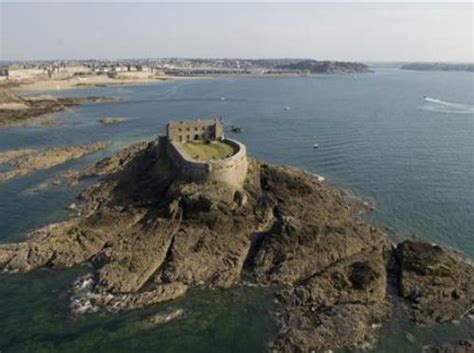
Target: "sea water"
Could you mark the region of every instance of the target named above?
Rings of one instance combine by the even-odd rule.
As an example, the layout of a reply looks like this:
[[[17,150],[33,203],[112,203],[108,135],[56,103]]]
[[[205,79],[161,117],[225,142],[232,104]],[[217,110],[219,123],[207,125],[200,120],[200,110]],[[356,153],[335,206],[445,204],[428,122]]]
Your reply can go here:
[[[114,142],[111,148],[45,171],[0,184],[0,242],[21,241],[30,230],[68,217],[66,207],[84,186],[70,187],[63,185],[41,190],[41,183],[65,170],[80,168],[136,141],[151,139],[162,133],[168,120],[222,117],[227,125],[240,125],[242,134],[225,133],[246,143],[249,155],[266,161],[295,166],[324,176],[329,183],[339,185],[376,206],[371,221],[388,227],[398,239],[415,234],[423,238],[459,250],[467,259],[474,259],[474,86],[472,73],[448,72],[418,72],[393,69],[381,69],[372,74],[327,75],[299,78],[238,78],[182,80],[143,85],[80,89],[47,93],[66,96],[116,96],[120,102],[81,105],[55,115],[62,124],[48,128],[32,127],[0,129],[0,151],[15,148],[43,148],[108,140]],[[42,270],[30,274],[0,275],[0,352],[263,352],[277,330],[272,315],[272,292],[262,289],[239,288],[223,291],[194,291],[177,302],[123,314],[92,314],[81,317],[73,317],[68,310],[69,284],[88,268],[81,267],[65,271]],[[376,352],[418,352],[423,344],[453,340],[474,330],[470,321],[420,330],[401,318],[382,329],[383,338]],[[167,310],[167,306],[186,309],[184,317],[160,327],[144,330],[138,323],[152,313]],[[97,120],[106,116],[119,116],[127,119],[120,124],[104,126]]]

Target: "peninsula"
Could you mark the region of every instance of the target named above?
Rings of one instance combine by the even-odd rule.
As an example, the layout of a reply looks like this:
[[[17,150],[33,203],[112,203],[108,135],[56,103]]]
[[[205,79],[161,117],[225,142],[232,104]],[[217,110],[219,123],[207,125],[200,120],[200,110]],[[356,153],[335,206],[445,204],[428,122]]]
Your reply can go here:
[[[398,296],[410,320],[425,325],[456,320],[472,312],[474,303],[474,268],[453,252],[418,240],[408,240],[395,245],[381,229],[367,223],[360,215],[360,207],[348,199],[343,191],[320,181],[312,175],[297,169],[265,163],[248,157],[243,143],[225,138],[223,123],[216,119],[170,122],[166,134],[153,141],[135,144],[87,168],[75,176],[79,179],[100,175],[100,182],[90,185],[80,194],[75,216],[66,221],[46,226],[31,233],[24,242],[0,245],[0,268],[8,272],[27,272],[43,267],[59,269],[86,262],[91,264],[91,272],[77,281],[71,301],[71,309],[77,312],[103,310],[131,310],[183,296],[192,287],[225,288],[241,284],[273,287],[277,306],[275,316],[281,330],[269,349],[273,352],[322,352],[344,347],[368,347],[376,342],[377,328],[389,319],[394,298]]]

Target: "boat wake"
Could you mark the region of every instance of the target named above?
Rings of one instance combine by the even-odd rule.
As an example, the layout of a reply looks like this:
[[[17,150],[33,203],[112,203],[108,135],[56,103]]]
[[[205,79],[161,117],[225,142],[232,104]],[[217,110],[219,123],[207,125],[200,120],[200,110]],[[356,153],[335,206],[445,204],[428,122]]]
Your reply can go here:
[[[446,101],[434,98],[428,97],[424,97],[423,104],[420,108],[425,110],[442,113],[463,114],[474,114],[474,105],[464,104]]]

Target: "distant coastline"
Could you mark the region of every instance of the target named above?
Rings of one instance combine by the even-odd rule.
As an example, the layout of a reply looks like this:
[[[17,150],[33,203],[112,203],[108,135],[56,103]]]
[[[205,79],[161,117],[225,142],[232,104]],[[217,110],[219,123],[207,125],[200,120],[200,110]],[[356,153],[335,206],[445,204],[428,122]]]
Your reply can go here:
[[[313,74],[333,74],[364,73],[371,72],[368,65],[356,62],[324,61],[309,59],[228,59],[215,58],[205,59],[163,58],[155,59],[99,60],[70,60],[0,62],[0,86],[11,88],[24,88],[28,90],[59,90],[78,87],[101,87],[115,85],[134,85],[183,78],[236,77],[268,77],[291,76],[307,76]]]
[[[404,70],[427,71],[455,71],[474,72],[474,63],[416,63],[408,63],[410,64],[405,64],[400,67],[400,69]]]
[[[280,68],[287,70],[294,70],[305,71],[309,73],[332,73],[336,74],[345,73],[365,73],[372,72],[366,64],[355,62],[326,61],[305,60],[298,62],[280,66]]]

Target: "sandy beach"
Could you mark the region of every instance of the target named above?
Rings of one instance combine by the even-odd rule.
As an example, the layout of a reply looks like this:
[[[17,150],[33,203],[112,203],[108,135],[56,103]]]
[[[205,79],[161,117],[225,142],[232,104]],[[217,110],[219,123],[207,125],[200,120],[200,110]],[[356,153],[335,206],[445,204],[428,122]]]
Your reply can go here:
[[[115,79],[100,75],[100,76],[78,77],[66,79],[39,79],[23,81],[18,82],[18,85],[13,89],[16,90],[42,91],[51,90],[60,90],[85,87],[95,87],[119,85],[132,85],[152,83],[159,81],[165,81],[175,79],[168,76],[161,76],[145,78],[142,77],[138,78],[121,78]]]

